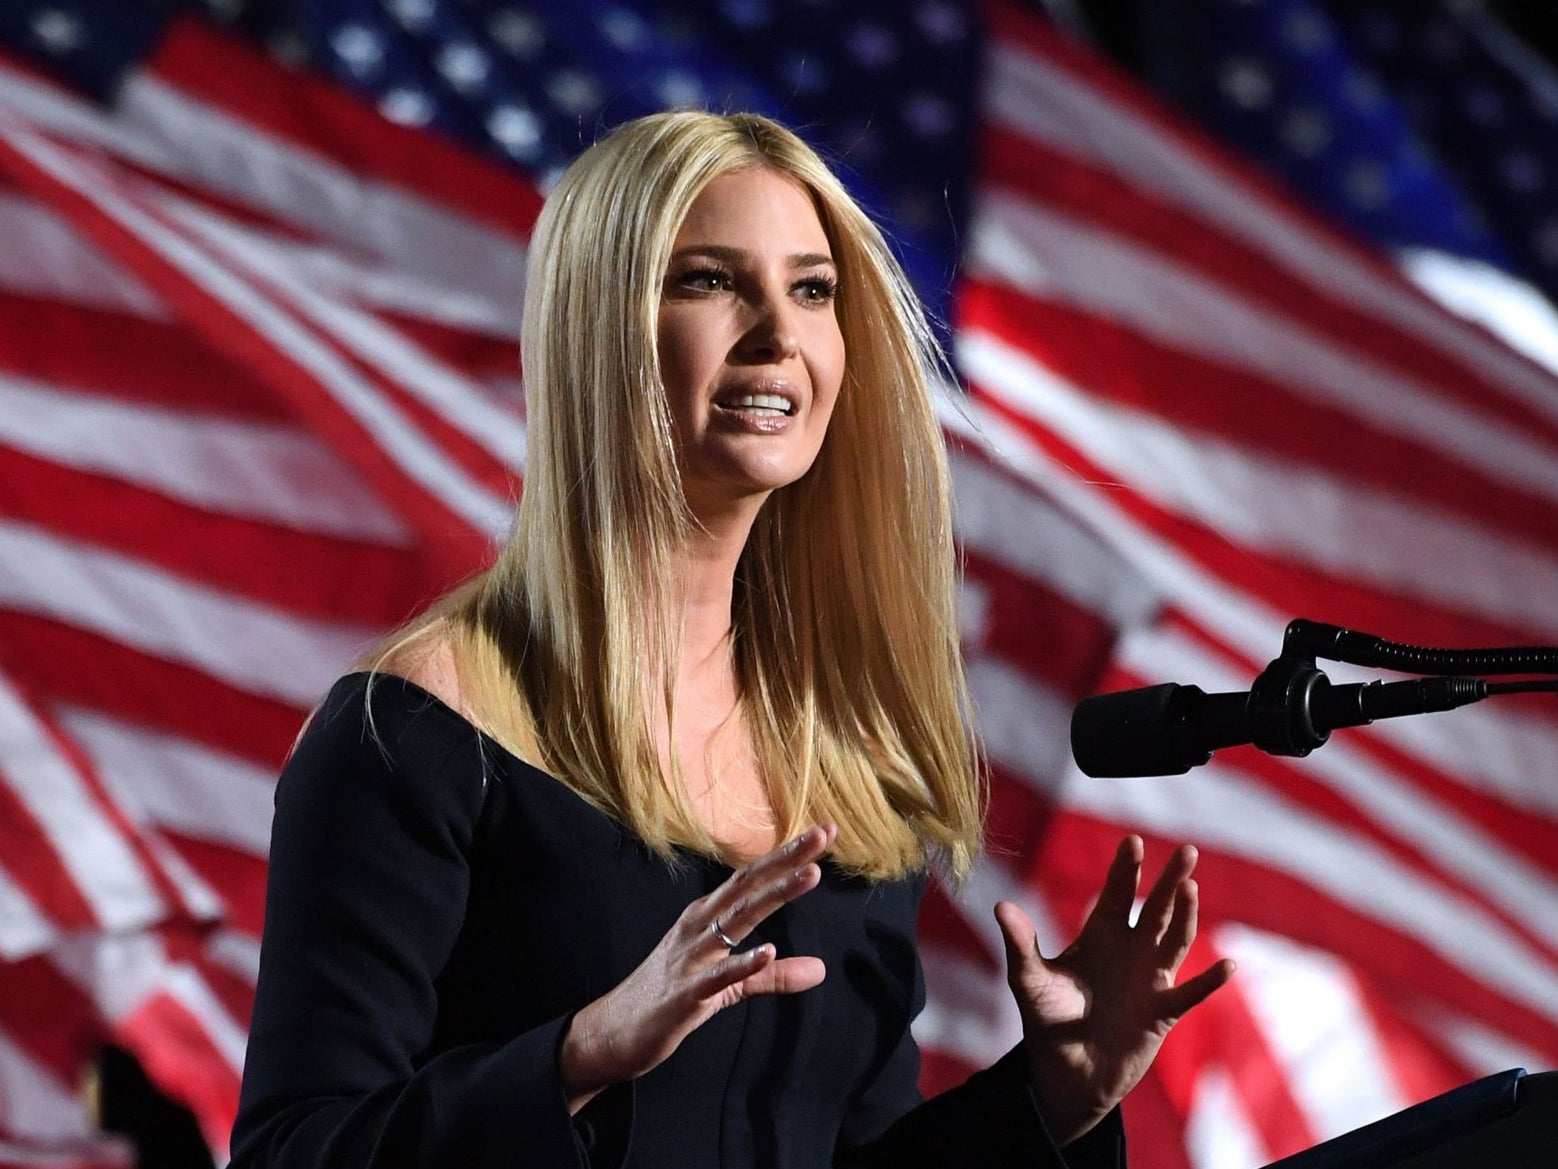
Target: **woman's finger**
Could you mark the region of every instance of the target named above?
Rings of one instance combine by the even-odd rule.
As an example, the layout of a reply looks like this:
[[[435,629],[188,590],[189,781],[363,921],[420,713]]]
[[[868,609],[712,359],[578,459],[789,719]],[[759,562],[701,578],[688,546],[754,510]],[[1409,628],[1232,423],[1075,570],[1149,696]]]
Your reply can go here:
[[[739,944],[753,928],[780,906],[808,891],[820,882],[820,870],[815,863],[836,838],[836,827],[826,825],[809,829],[778,848],[740,868],[718,888],[699,902],[691,924],[721,945],[727,944],[726,938]]]
[[[1172,1022],[1178,1020],[1229,981],[1236,967],[1232,960],[1222,959],[1190,979],[1164,992],[1161,1000],[1162,1004],[1161,1017]]]
[[[749,950],[732,953],[698,972],[691,980],[689,990],[692,998],[701,1001],[713,998],[730,987],[740,983],[774,963],[777,949],[771,944],[764,943]]]
[[[777,960],[744,979],[741,985],[743,995],[772,994],[792,994],[811,989],[822,983],[826,975],[826,967],[821,959],[808,956],[796,956]]]
[[[821,870],[815,863],[809,862],[799,869],[777,873],[760,885],[750,886],[722,912],[710,920],[709,935],[725,946],[739,946],[760,923],[781,906],[811,890],[820,883]]]
[[[1144,846],[1140,837],[1131,834],[1122,840],[1109,867],[1104,884],[1090,919],[1123,923],[1128,920],[1139,883],[1141,865],[1144,854]]]
[[[1024,911],[1012,901],[997,902],[994,912],[1005,942],[1008,978],[1014,984],[1019,980],[1030,962],[1040,959],[1036,929]]]
[[[1195,881],[1187,878],[1178,888],[1173,904],[1172,913],[1158,940],[1158,953],[1161,964],[1171,975],[1175,973],[1188,952],[1197,932],[1198,914],[1198,888]]]
[[[1185,845],[1176,849],[1164,866],[1142,906],[1136,927],[1154,942],[1161,942],[1170,927],[1181,902],[1181,887],[1194,869],[1197,857],[1196,850],[1191,846]]]

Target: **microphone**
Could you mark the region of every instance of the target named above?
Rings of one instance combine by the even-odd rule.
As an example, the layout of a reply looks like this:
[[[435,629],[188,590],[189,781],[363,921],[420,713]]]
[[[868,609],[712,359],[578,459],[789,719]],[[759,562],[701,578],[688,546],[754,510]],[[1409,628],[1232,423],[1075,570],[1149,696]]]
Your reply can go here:
[[[1443,677],[1334,685],[1312,663],[1279,657],[1247,692],[1207,694],[1198,687],[1170,683],[1090,697],[1076,706],[1071,723],[1072,753],[1081,771],[1094,778],[1110,778],[1183,774],[1208,761],[1218,748],[1250,743],[1271,754],[1302,757],[1325,742],[1333,729],[1369,724],[1377,719],[1453,709],[1489,696],[1489,684],[1481,678]]]

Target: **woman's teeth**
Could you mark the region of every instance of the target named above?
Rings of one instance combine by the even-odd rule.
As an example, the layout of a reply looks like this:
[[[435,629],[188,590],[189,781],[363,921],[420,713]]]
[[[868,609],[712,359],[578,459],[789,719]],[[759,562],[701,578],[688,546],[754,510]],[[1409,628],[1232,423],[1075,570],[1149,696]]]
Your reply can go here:
[[[750,394],[734,398],[723,404],[727,409],[740,410],[751,410],[759,413],[787,415],[791,412],[791,404],[783,396],[767,394]]]

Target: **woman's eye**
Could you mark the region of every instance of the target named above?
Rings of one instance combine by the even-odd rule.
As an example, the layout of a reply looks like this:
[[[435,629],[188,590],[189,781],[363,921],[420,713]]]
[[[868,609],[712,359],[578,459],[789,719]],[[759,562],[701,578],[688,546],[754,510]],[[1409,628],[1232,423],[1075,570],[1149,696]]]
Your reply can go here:
[[[829,303],[835,298],[837,291],[837,285],[834,280],[821,277],[804,280],[798,285],[798,293],[803,301],[819,305]]]
[[[698,291],[720,291],[730,287],[730,279],[727,273],[714,269],[698,269],[684,273],[677,281],[682,287]]]

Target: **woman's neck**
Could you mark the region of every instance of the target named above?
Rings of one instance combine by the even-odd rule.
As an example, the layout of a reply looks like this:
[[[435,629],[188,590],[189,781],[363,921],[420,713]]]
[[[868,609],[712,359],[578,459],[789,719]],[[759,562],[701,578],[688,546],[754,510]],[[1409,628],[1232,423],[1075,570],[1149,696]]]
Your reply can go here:
[[[704,669],[722,654],[728,656],[735,573],[762,499],[742,499],[714,513],[701,515],[677,568],[682,585],[681,672],[685,678],[688,671]]]

